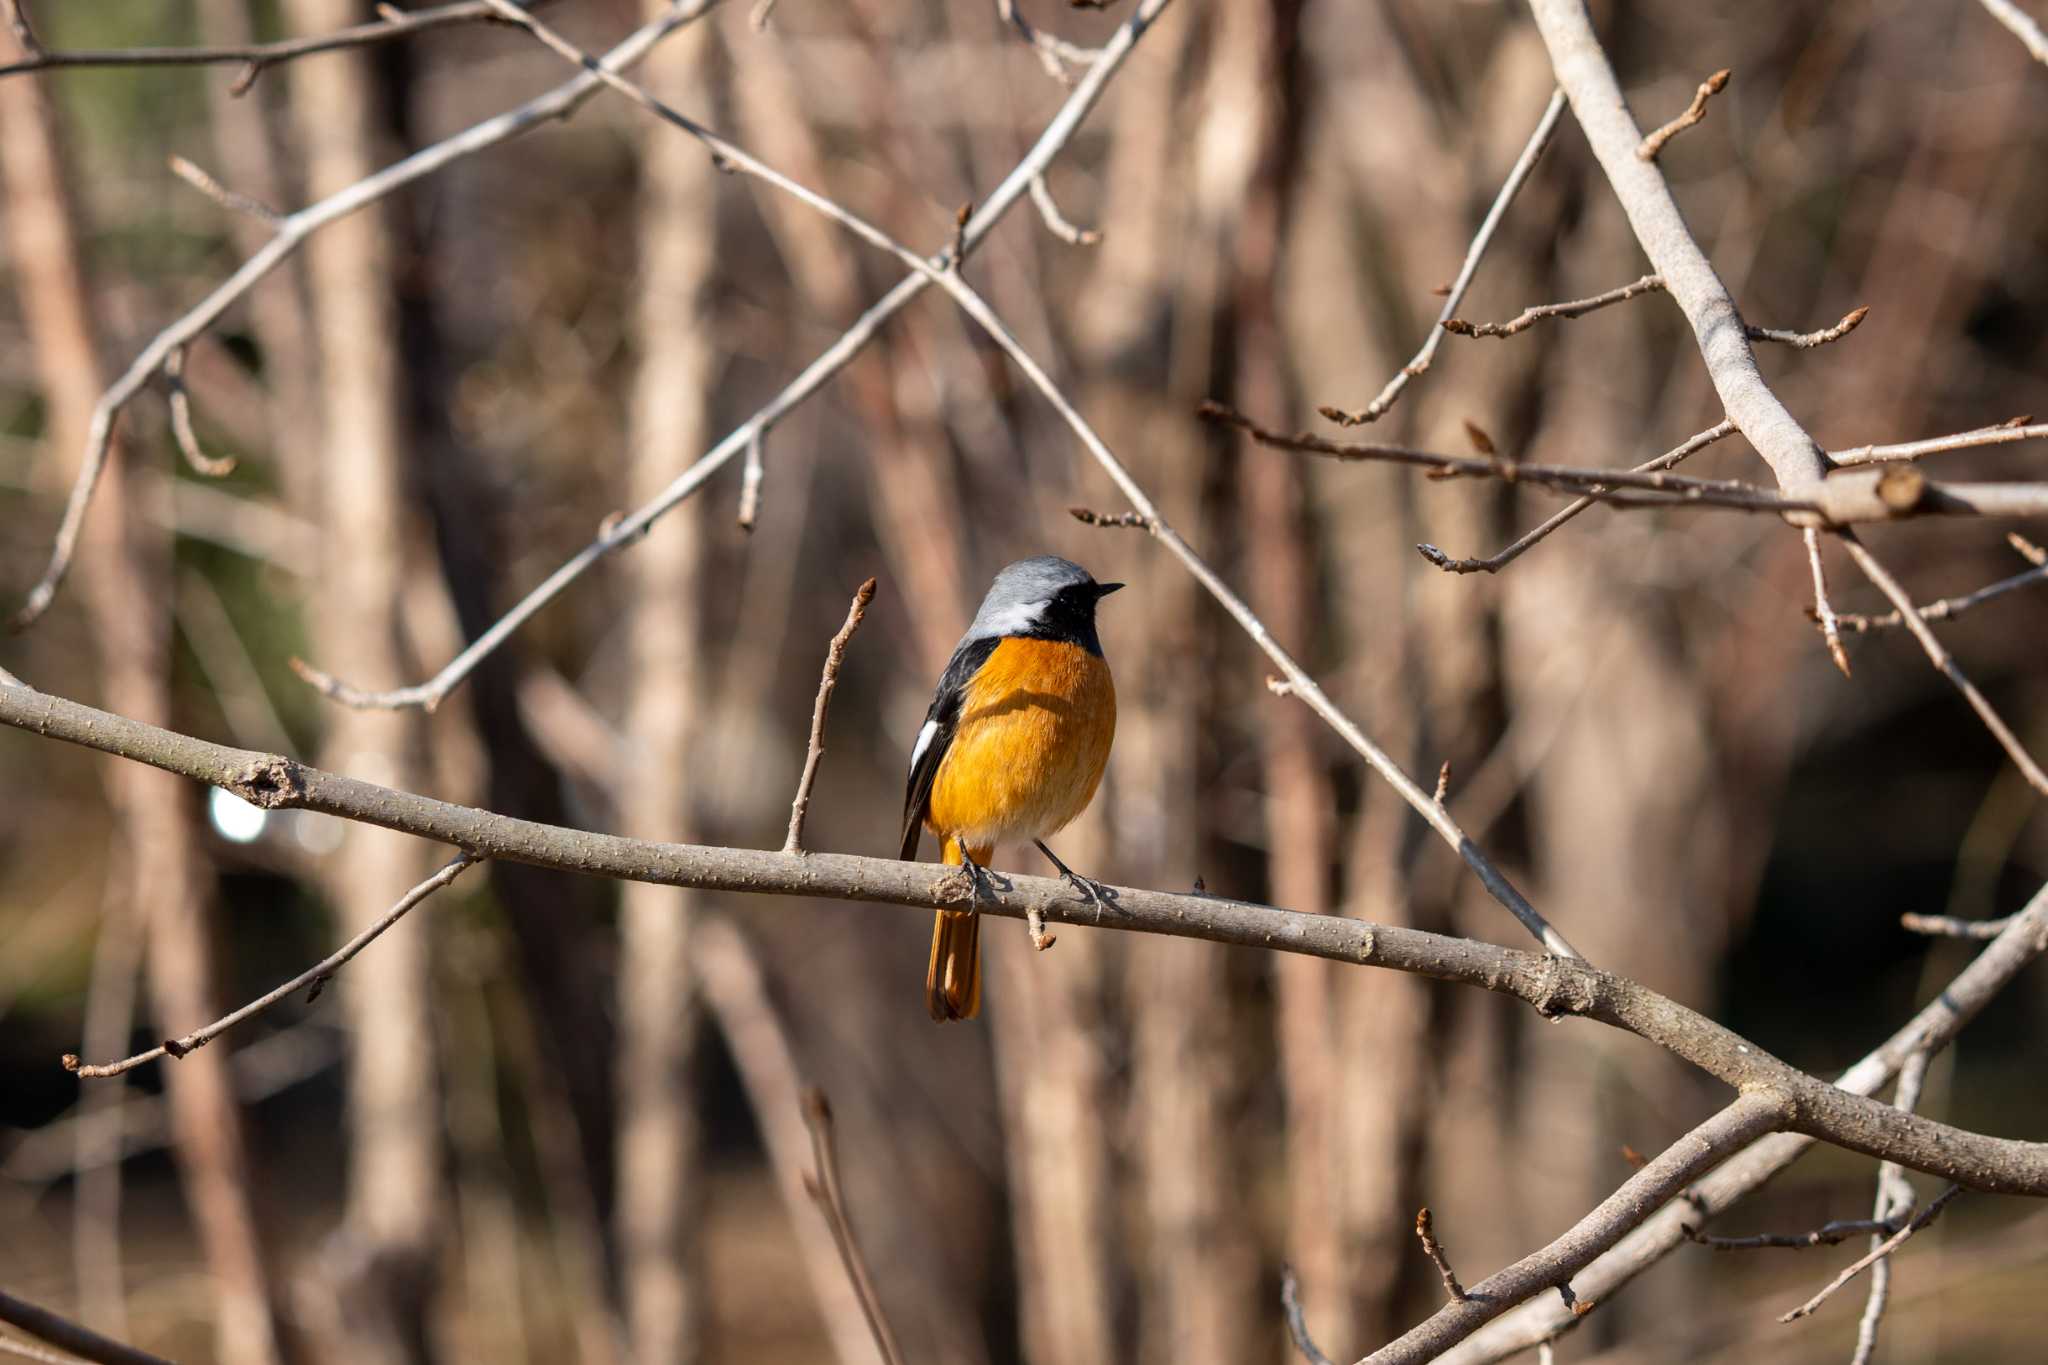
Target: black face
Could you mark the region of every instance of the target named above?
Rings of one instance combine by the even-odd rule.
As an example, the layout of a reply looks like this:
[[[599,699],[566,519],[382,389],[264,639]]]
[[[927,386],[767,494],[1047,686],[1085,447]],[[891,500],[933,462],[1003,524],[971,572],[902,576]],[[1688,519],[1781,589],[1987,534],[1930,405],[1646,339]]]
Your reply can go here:
[[[1037,637],[1070,641],[1079,644],[1100,657],[1102,652],[1095,624],[1096,607],[1099,600],[1125,586],[1120,583],[1100,583],[1089,581],[1064,587],[1054,595],[1029,634]]]

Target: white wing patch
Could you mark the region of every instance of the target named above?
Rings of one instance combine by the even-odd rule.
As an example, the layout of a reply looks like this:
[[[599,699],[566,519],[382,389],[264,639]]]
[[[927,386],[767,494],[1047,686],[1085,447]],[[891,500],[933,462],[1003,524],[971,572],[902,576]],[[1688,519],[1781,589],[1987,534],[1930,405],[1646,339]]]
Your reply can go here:
[[[1040,624],[1046,608],[1050,605],[1050,598],[1010,604],[994,616],[976,619],[975,626],[977,635],[984,638],[991,636],[1008,636],[1021,634]]]
[[[909,767],[913,774],[938,731],[939,726],[937,720],[928,720],[920,730],[912,752]]]

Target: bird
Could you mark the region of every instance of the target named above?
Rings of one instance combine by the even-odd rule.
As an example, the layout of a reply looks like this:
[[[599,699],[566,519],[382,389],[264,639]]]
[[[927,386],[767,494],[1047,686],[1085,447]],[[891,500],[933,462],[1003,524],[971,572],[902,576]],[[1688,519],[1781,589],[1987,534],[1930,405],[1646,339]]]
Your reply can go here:
[[[923,829],[939,838],[943,863],[962,867],[975,891],[997,845],[1030,839],[1069,882],[1093,898],[1101,894],[1095,883],[1074,873],[1043,843],[1086,809],[1101,781],[1114,737],[1117,697],[1096,629],[1097,603],[1125,585],[1101,582],[1065,558],[1045,555],[1014,561],[998,573],[943,672],[910,757],[900,858],[914,861]],[[978,1015],[981,995],[977,910],[936,912],[926,986],[927,1009],[936,1022],[970,1019]]]

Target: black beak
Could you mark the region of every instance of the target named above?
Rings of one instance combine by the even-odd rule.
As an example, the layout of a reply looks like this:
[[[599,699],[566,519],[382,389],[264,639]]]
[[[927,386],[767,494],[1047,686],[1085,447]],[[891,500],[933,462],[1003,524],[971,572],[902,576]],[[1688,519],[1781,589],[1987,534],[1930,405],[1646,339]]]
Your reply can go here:
[[[1123,588],[1126,584],[1119,582],[1112,582],[1108,583],[1096,583],[1095,592],[1098,600]]]

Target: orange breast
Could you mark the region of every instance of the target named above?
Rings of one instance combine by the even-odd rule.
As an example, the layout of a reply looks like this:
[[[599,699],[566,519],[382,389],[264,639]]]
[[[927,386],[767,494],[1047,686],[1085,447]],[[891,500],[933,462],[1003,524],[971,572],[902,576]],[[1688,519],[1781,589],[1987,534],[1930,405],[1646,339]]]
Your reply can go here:
[[[968,847],[980,850],[1001,842],[1047,837],[1083,812],[1099,784],[1114,736],[1116,701],[1109,669],[1100,657],[1072,643],[1012,637],[998,644],[967,690],[955,735],[935,776],[926,825],[937,834],[955,836]]]

